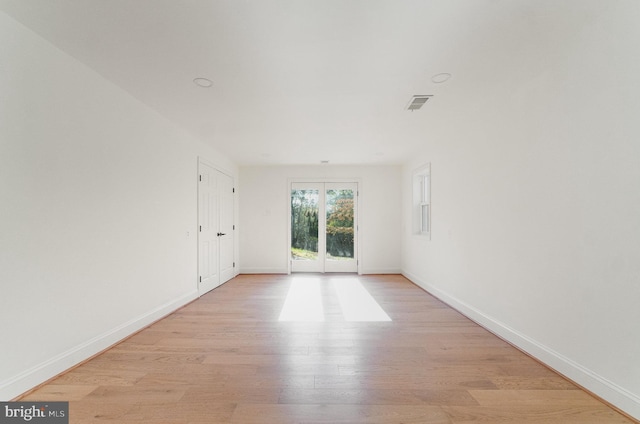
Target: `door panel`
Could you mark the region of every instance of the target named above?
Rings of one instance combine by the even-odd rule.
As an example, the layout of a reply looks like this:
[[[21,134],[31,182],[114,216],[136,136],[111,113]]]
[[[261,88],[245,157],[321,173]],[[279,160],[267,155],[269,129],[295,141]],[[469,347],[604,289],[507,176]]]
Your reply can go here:
[[[291,183],[291,272],[357,272],[357,222],[357,183]]]
[[[325,188],[325,201],[326,231],[325,235],[326,245],[325,272],[357,272],[357,260],[355,254],[357,250],[357,240],[356,236],[357,220],[357,183],[326,183]]]
[[[234,259],[234,194],[233,179],[229,176],[221,173],[219,174],[220,218],[219,232],[220,258],[220,283],[222,284],[235,276]]]
[[[323,272],[323,262],[321,253],[323,249],[323,243],[319,236],[323,231],[320,207],[323,202],[323,184],[307,183],[301,184],[293,183],[291,189],[291,262],[293,272]]]
[[[218,249],[218,239],[217,235],[218,225],[218,184],[217,171],[211,167],[200,163],[199,178],[199,221],[198,244],[199,290],[200,296],[214,288],[219,284],[218,263],[219,254]]]

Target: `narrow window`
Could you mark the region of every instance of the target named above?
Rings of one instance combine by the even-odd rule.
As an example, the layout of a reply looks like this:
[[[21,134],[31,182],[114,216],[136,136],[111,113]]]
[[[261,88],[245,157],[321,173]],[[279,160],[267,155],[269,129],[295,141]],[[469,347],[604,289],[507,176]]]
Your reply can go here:
[[[431,228],[431,221],[430,182],[430,164],[426,164],[413,172],[413,215],[414,220],[413,233],[417,235],[425,236],[430,238]]]

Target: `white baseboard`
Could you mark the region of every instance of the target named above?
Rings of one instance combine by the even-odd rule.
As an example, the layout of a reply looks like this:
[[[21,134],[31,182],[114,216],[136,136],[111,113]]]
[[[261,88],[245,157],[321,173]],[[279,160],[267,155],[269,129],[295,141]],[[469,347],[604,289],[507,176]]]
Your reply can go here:
[[[398,275],[396,274],[401,274],[401,271],[398,269],[377,269],[373,268],[375,269],[363,269],[361,273],[363,275],[370,275],[383,274],[381,275],[388,274],[393,274]]]
[[[284,268],[241,268],[240,270],[240,274],[288,274],[288,269]]]
[[[280,268],[243,268],[240,270],[240,274],[288,274],[288,270]],[[398,269],[377,269],[363,269],[361,272],[362,275],[385,274],[401,274],[401,271]]]
[[[288,274],[288,270],[279,268],[243,268],[240,270],[240,274]],[[361,271],[361,275],[387,274],[401,274],[401,271],[398,269],[365,269]]]
[[[540,361],[556,371],[604,400],[630,416],[640,420],[640,397],[621,387],[565,356],[519,332],[499,321],[485,314],[481,311],[422,280],[417,276],[407,272],[401,272],[404,276],[415,284],[463,314],[483,327],[497,335]]]
[[[147,326],[180,308],[198,297],[197,291],[192,291],[175,300],[162,305],[140,316],[122,324],[81,344],[51,358],[7,380],[0,382],[0,400],[5,401],[11,400],[67,370],[98,353],[106,349]]]

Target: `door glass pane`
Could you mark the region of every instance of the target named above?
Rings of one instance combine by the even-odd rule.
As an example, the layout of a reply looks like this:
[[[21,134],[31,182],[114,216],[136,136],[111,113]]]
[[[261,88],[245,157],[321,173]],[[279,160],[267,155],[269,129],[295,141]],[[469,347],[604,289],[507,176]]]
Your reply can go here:
[[[429,205],[425,204],[421,204],[421,232],[423,233],[427,233],[430,231],[429,226]]]
[[[317,260],[318,256],[318,226],[319,190],[308,190],[292,189],[291,194],[291,254],[293,260]]]
[[[326,191],[326,234],[327,260],[333,260],[354,259],[354,191],[350,189],[332,189]]]

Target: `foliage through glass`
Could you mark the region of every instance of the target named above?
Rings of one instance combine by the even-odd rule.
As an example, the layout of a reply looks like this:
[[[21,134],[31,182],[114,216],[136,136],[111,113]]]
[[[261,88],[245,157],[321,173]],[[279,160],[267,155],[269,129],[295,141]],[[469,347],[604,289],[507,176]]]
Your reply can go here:
[[[326,240],[327,254],[329,259],[349,258],[354,258],[354,199],[353,190],[326,190]]]
[[[293,189],[291,192],[291,250],[292,258],[296,260],[313,260],[317,259],[318,253],[318,210],[319,190],[303,190]]]

